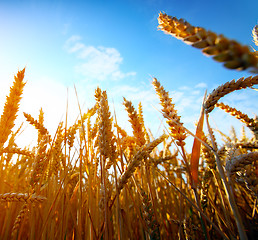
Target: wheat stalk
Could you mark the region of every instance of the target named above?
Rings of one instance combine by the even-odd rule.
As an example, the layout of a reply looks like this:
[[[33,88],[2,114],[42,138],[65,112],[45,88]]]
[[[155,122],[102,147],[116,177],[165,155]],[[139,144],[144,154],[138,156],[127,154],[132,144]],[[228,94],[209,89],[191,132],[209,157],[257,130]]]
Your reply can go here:
[[[249,118],[247,114],[245,114],[240,111],[239,111],[235,108],[229,107],[231,106],[226,105],[223,103],[217,103],[215,106],[220,108],[231,115],[235,117],[245,124],[254,134],[256,137],[257,140],[258,138],[258,121],[252,118]]]
[[[1,150],[0,151],[0,155],[2,155],[2,153],[9,153],[23,155],[33,158],[34,156],[34,154],[30,151],[25,149],[21,149],[17,147],[13,147],[7,146],[9,147],[4,148]]]
[[[163,108],[162,107],[163,116],[168,119],[167,122],[169,126],[169,130],[171,131],[171,136],[178,141],[176,141],[177,145],[183,147],[185,144],[186,133],[184,127],[180,127],[184,125],[179,121],[181,117],[177,115],[177,110],[175,110],[174,106],[168,92],[164,90],[164,88],[156,78],[154,78],[152,82],[153,85],[160,99],[160,102]],[[177,124],[174,123],[176,122]]]
[[[53,145],[51,153],[51,163],[49,171],[55,175],[57,175],[60,168],[60,163],[63,162],[65,157],[62,151],[62,144],[64,140],[63,127],[62,128],[63,122],[60,122],[57,130],[56,137],[56,138]]]
[[[238,171],[245,167],[247,165],[255,161],[257,161],[258,157],[258,152],[249,152],[251,153],[243,154],[241,155],[233,158],[229,161],[227,161],[226,166],[227,167],[225,167],[229,175],[233,174],[233,173]]]
[[[258,70],[258,58],[255,53],[250,51],[248,46],[244,46],[234,40],[230,40],[223,36],[207,30],[203,28],[193,26],[185,20],[174,17],[169,16],[164,13],[160,13],[158,18],[159,24],[158,28],[166,33],[171,35],[177,38],[194,47],[201,49],[204,54],[211,56],[213,56],[213,59],[220,62],[224,62],[224,65],[226,68],[242,70],[246,69],[251,68],[252,71],[257,72]]]
[[[30,183],[33,188],[34,189],[36,185],[41,179],[41,177],[49,162],[49,160],[47,154],[47,145],[49,140],[48,135],[43,135],[40,143],[38,149],[33,165],[33,167],[30,178]]]
[[[142,159],[148,156],[154,148],[162,142],[167,136],[168,135],[164,134],[163,135],[146,145],[145,145],[136,153],[131,161],[127,167],[127,169],[120,177],[118,182],[118,186],[117,188],[119,193],[123,188],[124,186],[127,182],[134,172],[136,167],[138,167],[140,164]]]
[[[17,114],[19,107],[19,103],[22,97],[21,96],[23,92],[23,89],[26,83],[22,80],[24,79],[25,67],[23,70],[19,71],[18,72],[16,76],[14,76],[14,80],[13,85],[10,89],[10,91],[9,96],[7,96],[3,112],[0,119],[0,149],[3,147],[8,138],[11,133],[14,126],[14,122],[17,116]]]
[[[249,152],[251,153],[244,154],[231,158],[226,164],[226,169],[229,177],[232,177],[232,175],[236,175],[237,181],[240,183],[244,183],[246,187],[258,197],[258,183],[256,170],[257,166],[258,152]]]
[[[31,202],[35,203],[34,202],[38,203],[42,202],[48,198],[42,196],[33,194],[33,195],[26,193],[6,193],[4,194],[0,194],[0,202]]]
[[[16,237],[18,229],[19,229],[22,222],[24,218],[25,218],[28,211],[28,204],[29,203],[25,202],[17,217],[16,218],[14,223],[13,226],[11,234],[13,240]]]
[[[237,80],[238,81],[233,80],[222,85],[221,85],[212,91],[213,92],[209,94],[204,104],[204,106],[206,113],[210,113],[214,108],[219,99],[232,92],[238,90],[247,88],[252,86],[256,84],[258,84],[258,75],[254,76],[255,77],[250,76],[246,78],[243,77]]]
[[[159,224],[155,218],[153,206],[150,196],[148,195],[141,187],[140,192],[142,198],[143,212],[143,216],[145,221],[148,228],[148,232],[151,240],[152,239],[159,240],[160,238]]]
[[[258,25],[255,25],[255,26],[252,31],[253,41],[257,47],[258,45]]]
[[[99,106],[98,111],[98,120],[97,118],[98,126],[98,145],[100,153],[105,159],[108,158],[112,161],[117,158],[116,157],[116,149],[115,144],[116,140],[112,130],[112,119],[111,114],[109,110],[108,101],[106,91],[102,91],[100,97],[99,95],[99,91],[98,88],[95,92],[95,97]]]
[[[41,135],[49,134],[47,129],[44,127],[42,123],[34,119],[30,114],[24,113],[23,113],[27,121],[36,128]]]
[[[122,98],[124,99],[123,105],[124,104],[125,107],[129,117],[130,118],[129,121],[130,122],[133,129],[133,135],[134,135],[136,139],[136,143],[140,146],[143,146],[145,143],[146,142],[144,136],[144,124],[141,115],[137,114],[137,113],[131,101],[126,100],[126,98]]]

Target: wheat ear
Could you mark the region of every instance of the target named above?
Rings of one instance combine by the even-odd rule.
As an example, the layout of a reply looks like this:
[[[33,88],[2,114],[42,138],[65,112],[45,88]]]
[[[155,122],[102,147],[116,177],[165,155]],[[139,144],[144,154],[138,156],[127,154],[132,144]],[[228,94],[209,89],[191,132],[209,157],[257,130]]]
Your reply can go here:
[[[23,113],[27,121],[36,128],[41,135],[43,135],[48,134],[48,130],[43,126],[43,124],[33,118],[30,114],[24,113]]]
[[[140,192],[142,198],[143,212],[143,216],[145,221],[148,228],[148,233],[151,239],[159,240],[160,238],[159,224],[155,218],[153,206],[150,196],[149,196],[141,187]]]
[[[253,162],[253,161],[257,161],[258,157],[258,152],[249,152],[251,153],[243,154],[241,155],[233,158],[229,161],[226,164],[226,169],[229,174],[229,175],[233,174],[233,173],[238,171],[245,167],[247,165]]]
[[[250,76],[246,78],[243,77],[237,80],[238,81],[233,80],[222,85],[221,85],[212,91],[213,92],[209,94],[204,104],[204,106],[206,113],[210,113],[214,108],[219,99],[232,92],[238,90],[246,88],[251,87],[256,84],[258,84],[258,75],[254,76],[255,77]]]
[[[74,146],[75,135],[77,130],[78,130],[79,126],[79,125],[75,123],[74,125],[70,126],[68,130],[67,131],[67,142],[70,149]]]
[[[133,129],[133,135],[135,136],[137,144],[142,147],[145,143],[144,132],[144,125],[143,120],[141,117],[141,115],[137,114],[137,113],[131,101],[129,101],[124,98],[123,97],[124,101],[123,103],[125,107],[129,117],[130,118],[129,121],[130,122]]]
[[[20,226],[28,211],[28,202],[25,202],[23,206],[15,220],[11,233],[12,239],[16,239],[15,238],[17,234],[17,232],[20,227]]]
[[[143,110],[141,102],[138,105],[138,114],[139,120],[142,126],[142,131],[143,129],[145,139],[145,143],[149,143],[150,141],[150,137],[145,126],[143,114]]]
[[[253,29],[252,31],[253,41],[257,47],[258,45],[258,25],[256,25]]]
[[[184,147],[185,143],[186,133],[184,127],[180,127],[184,125],[179,121],[181,117],[177,114],[177,110],[175,110],[174,105],[173,103],[172,105],[172,100],[169,96],[168,92],[164,90],[164,88],[156,78],[154,78],[152,83],[160,100],[160,102],[163,108],[162,107],[163,116],[168,119],[167,122],[169,126],[169,129],[171,132],[172,137],[177,140],[176,142],[178,146]],[[175,124],[174,122],[175,121],[179,124]]]
[[[233,175],[237,172],[239,172],[236,176],[238,182],[240,183],[244,183],[246,187],[258,197],[258,183],[256,171],[256,167],[258,156],[258,152],[249,152],[251,153],[243,154],[241,155],[233,158],[229,161],[226,164],[226,169],[229,176]]]
[[[169,16],[164,13],[160,13],[158,19],[159,24],[158,28],[164,31],[165,33],[170,34],[178,39],[182,40],[186,43],[200,49],[203,49],[202,52],[207,55],[212,56],[215,61],[223,62],[226,68],[242,70],[250,68],[255,72],[258,72],[258,58],[255,53],[250,51],[248,46],[241,45],[241,44],[234,40],[230,40],[222,35],[218,35],[213,32],[205,30],[204,28],[192,26],[191,24],[184,20]]]
[[[98,144],[100,153],[105,159],[109,158],[112,162],[116,157],[115,137],[112,130],[112,119],[111,114],[109,110],[108,101],[106,91],[101,91],[98,87],[95,92],[95,97],[97,102],[98,108],[98,116],[97,120],[98,124]]]
[[[252,118],[249,118],[248,115],[245,114],[240,111],[239,111],[234,108],[228,106],[223,103],[217,103],[215,106],[220,108],[231,115],[235,117],[245,124],[254,134],[257,140],[258,138],[258,121]]]
[[[47,154],[47,146],[49,139],[48,140],[48,135],[43,135],[38,147],[38,151],[33,164],[33,169],[31,173],[30,179],[30,183],[33,189],[34,189],[37,183],[39,182],[44,171],[48,165],[49,161]]]
[[[4,149],[0,150],[0,156],[3,153],[7,153],[16,154],[23,155],[33,158],[34,156],[34,154],[30,151],[25,149],[21,149],[17,147],[5,147],[7,148],[2,148]]]
[[[35,203],[42,202],[48,198],[42,196],[36,195],[30,195],[26,193],[6,193],[4,194],[0,194],[0,202],[31,202]]]
[[[127,182],[134,172],[136,167],[138,167],[140,164],[142,159],[148,156],[154,148],[162,142],[167,136],[168,135],[164,134],[163,135],[148,144],[143,146],[134,156],[132,160],[130,162],[128,166],[126,171],[120,176],[118,183],[118,187],[117,188],[119,193],[123,188],[124,186]]]
[[[64,159],[65,157],[62,151],[62,144],[64,140],[64,135],[63,130],[64,132],[63,126],[63,122],[60,122],[57,130],[55,142],[54,142],[51,153],[51,159],[52,159],[49,171],[55,175],[57,175],[60,168],[61,161],[62,162],[64,162]]]
[[[23,70],[19,71],[18,72],[16,76],[14,76],[14,80],[13,85],[10,89],[10,92],[8,97],[7,95],[6,101],[3,112],[0,119],[0,149],[3,147],[8,138],[11,133],[14,126],[14,122],[17,116],[17,114],[19,107],[19,103],[22,97],[21,96],[23,92],[23,89],[26,83],[22,80],[24,79],[25,67]]]

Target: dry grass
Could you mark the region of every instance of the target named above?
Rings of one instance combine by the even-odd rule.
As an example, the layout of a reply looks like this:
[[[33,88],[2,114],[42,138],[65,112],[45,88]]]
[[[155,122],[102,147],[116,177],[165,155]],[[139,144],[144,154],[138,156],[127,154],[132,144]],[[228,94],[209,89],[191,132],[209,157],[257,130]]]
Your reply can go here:
[[[14,124],[25,81],[24,83],[25,68],[18,72],[6,102],[0,122],[0,239],[180,239],[256,239],[258,232],[257,203],[258,192],[257,137],[257,120],[217,101],[233,91],[250,87],[257,83],[258,76],[228,82],[216,89],[205,99],[195,135],[190,133],[181,122],[171,98],[157,79],[153,78],[153,84],[162,105],[162,113],[169,127],[166,133],[156,139],[152,138],[151,133],[146,131],[142,107],[139,103],[138,110],[125,98],[123,103],[133,130],[131,136],[119,126],[109,110],[108,97],[106,92],[97,87],[95,94],[96,104],[85,113],[80,113],[79,119],[71,126],[61,122],[52,136],[44,125],[44,113],[42,108],[38,117],[24,113],[27,122],[36,129],[38,140],[31,149],[20,149],[15,143],[17,132],[13,131]],[[257,58],[246,47],[201,28],[193,27],[184,21],[161,14],[159,18],[161,29],[194,44],[195,48],[204,46],[204,53],[218,52],[223,42],[229,49],[216,54],[216,61],[223,54],[227,56],[226,67],[246,69],[250,67],[257,68]],[[253,138],[247,138],[244,131],[241,138],[227,136],[224,144],[219,149],[207,116],[212,113],[213,107],[220,107],[246,124],[254,133]],[[190,134],[195,138],[191,153],[185,151],[185,140]],[[209,132],[205,134],[203,130],[205,116]],[[257,26],[253,32],[254,41],[257,37]],[[232,43],[235,47],[231,55]],[[236,64],[241,59],[241,65]]]

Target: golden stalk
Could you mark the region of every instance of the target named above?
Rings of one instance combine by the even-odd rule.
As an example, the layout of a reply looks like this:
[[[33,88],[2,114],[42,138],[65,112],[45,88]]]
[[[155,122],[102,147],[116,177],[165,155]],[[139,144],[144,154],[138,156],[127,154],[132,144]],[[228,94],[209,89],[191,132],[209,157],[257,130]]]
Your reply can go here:
[[[220,108],[231,115],[235,117],[245,124],[254,134],[256,138],[257,140],[258,138],[258,121],[256,119],[250,118],[249,119],[248,115],[243,113],[235,108],[233,108],[221,102],[222,103],[217,103],[215,106]]]
[[[222,35],[218,35],[201,27],[197,27],[193,26],[189,23],[183,19],[178,19],[175,17],[171,17],[164,13],[160,13],[158,18],[159,24],[158,28],[166,33],[171,35],[175,37],[196,48],[201,49],[203,53],[209,56],[213,56],[213,59],[219,62],[223,62],[225,67],[231,69],[243,70],[251,68],[251,71],[258,72],[258,56],[253,52],[251,52],[248,46],[241,45],[241,44],[234,40],[230,40]]]
[[[222,85],[221,85],[212,91],[213,92],[209,94],[204,104],[204,106],[206,113],[210,113],[214,108],[219,99],[232,92],[238,90],[244,89],[250,87],[251,87],[256,84],[258,84],[258,75],[254,76],[255,77],[250,76],[246,78],[243,77],[238,79],[237,81],[233,80]]]
[[[255,25],[255,26],[252,31],[253,41],[257,47],[258,45],[258,25]]]
[[[130,118],[129,121],[130,122],[133,129],[133,134],[136,139],[136,141],[139,146],[143,146],[145,143],[146,142],[144,136],[144,125],[143,120],[141,117],[141,115],[137,114],[137,113],[131,101],[129,101],[124,98],[124,102],[123,103],[125,107],[129,117]]]
[[[156,92],[160,99],[160,102],[163,108],[162,109],[163,115],[167,120],[168,118],[167,122],[169,126],[169,130],[171,131],[171,136],[175,139],[178,146],[183,147],[185,144],[186,133],[184,128],[182,127],[183,125],[180,121],[181,117],[177,115],[177,110],[175,110],[174,106],[168,92],[164,90],[164,88],[156,78],[154,78],[152,83],[156,91]],[[177,124],[174,123],[176,122]]]
[[[127,167],[127,169],[120,177],[118,182],[118,186],[117,189],[119,193],[123,188],[124,186],[132,175],[137,167],[139,166],[143,158],[147,157],[155,147],[161,143],[167,136],[168,135],[163,134],[163,135],[146,145],[145,145],[136,153],[131,161]]]
[[[36,195],[32,195],[25,193],[7,193],[3,194],[0,194],[0,202],[42,202],[48,198],[42,196]]]
[[[0,150],[4,145],[8,138],[11,133],[14,126],[14,122],[17,116],[17,113],[19,108],[19,104],[22,97],[21,96],[23,92],[23,89],[26,83],[22,80],[24,79],[25,67],[23,70],[19,71],[18,72],[16,76],[14,76],[15,81],[14,79],[13,85],[10,89],[10,92],[8,97],[7,95],[6,101],[3,112],[0,119]]]

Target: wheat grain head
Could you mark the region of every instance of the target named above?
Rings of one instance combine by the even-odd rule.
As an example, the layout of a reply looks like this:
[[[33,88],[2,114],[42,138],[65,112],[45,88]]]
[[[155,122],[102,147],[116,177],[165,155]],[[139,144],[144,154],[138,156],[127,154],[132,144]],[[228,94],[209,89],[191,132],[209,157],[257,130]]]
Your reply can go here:
[[[18,72],[16,76],[14,76],[14,80],[13,85],[10,89],[10,91],[9,96],[7,96],[3,112],[0,119],[0,149],[3,147],[8,138],[11,133],[14,126],[14,122],[17,116],[17,114],[19,107],[19,103],[22,97],[21,96],[23,92],[23,89],[26,83],[22,80],[24,79],[25,67],[23,70],[19,71]]]
[[[255,77],[250,76],[246,78],[243,77],[237,80],[238,81],[233,80],[222,85],[221,85],[212,91],[212,93],[210,93],[205,101],[204,106],[205,111],[206,113],[210,113],[214,108],[219,99],[230,93],[234,91],[251,87],[256,84],[258,84],[258,75],[254,76]]]
[[[207,30],[203,28],[193,26],[185,20],[170,16],[164,13],[160,13],[158,19],[159,24],[158,28],[166,33],[171,35],[175,37],[196,48],[203,49],[202,52],[207,55],[212,56],[215,61],[223,62],[225,67],[231,69],[235,69],[242,70],[250,68],[254,72],[258,72],[258,57],[255,53],[250,51],[248,46],[241,45],[241,44],[234,40],[230,40],[223,36]]]

